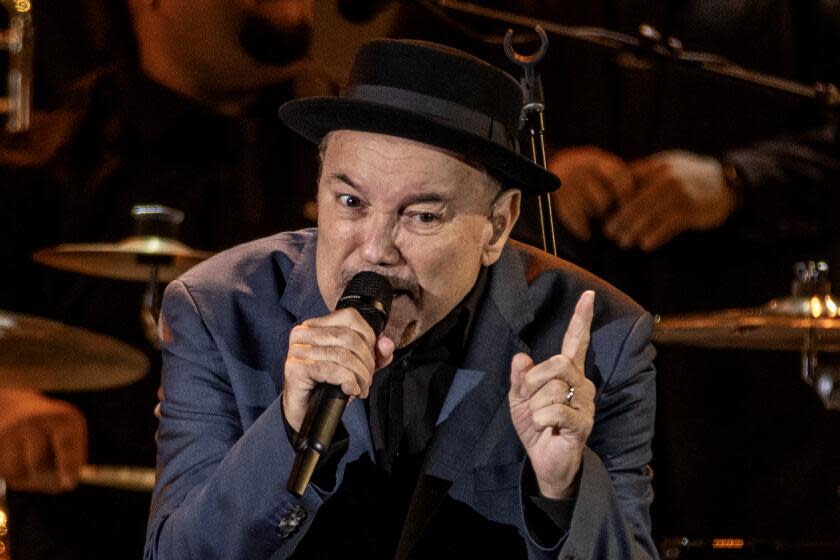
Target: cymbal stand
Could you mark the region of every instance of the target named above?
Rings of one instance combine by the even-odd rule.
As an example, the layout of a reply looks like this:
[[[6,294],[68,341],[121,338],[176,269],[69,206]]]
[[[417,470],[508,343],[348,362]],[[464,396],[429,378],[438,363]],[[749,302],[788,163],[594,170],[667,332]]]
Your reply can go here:
[[[0,478],[0,560],[11,560],[9,531],[8,522],[8,510],[6,496],[6,481],[2,478]]]
[[[147,339],[156,349],[160,349],[160,342],[157,330],[157,323],[160,313],[161,300],[159,274],[161,266],[172,265],[172,257],[157,255],[137,256],[138,263],[150,266],[149,279],[143,297],[140,313],[140,319],[144,334]],[[139,236],[156,236],[177,239],[179,227],[184,218],[184,213],[176,209],[160,205],[135,205],[130,212],[135,222],[135,234]]]
[[[6,78],[8,97],[0,97],[0,114],[7,114],[5,130],[10,133],[22,133],[29,129],[30,123],[32,100],[34,29],[32,18],[32,1],[0,0],[0,7],[6,10],[8,17],[8,28],[0,31],[0,50],[8,51],[8,69]]]
[[[813,321],[826,316],[833,317],[837,309],[828,309],[831,298],[831,288],[828,264],[822,261],[796,262],[794,279],[792,283],[792,295],[794,299],[806,299],[809,303],[808,308],[809,316]],[[822,372],[818,371],[818,328],[810,327],[805,337],[801,354],[801,372],[804,381],[810,385],[818,394],[826,406],[831,406],[831,396],[835,384],[833,373],[827,370]]]
[[[819,369],[818,352],[817,329],[811,328],[808,332],[801,355],[802,371],[803,380],[810,385],[820,398],[826,408],[830,410],[838,410],[839,401],[838,396],[840,392],[840,378],[835,367],[825,365]]]
[[[802,375],[804,380],[811,385],[815,385],[817,365],[818,365],[816,339],[816,329],[810,328],[806,337],[801,355],[802,365]]]

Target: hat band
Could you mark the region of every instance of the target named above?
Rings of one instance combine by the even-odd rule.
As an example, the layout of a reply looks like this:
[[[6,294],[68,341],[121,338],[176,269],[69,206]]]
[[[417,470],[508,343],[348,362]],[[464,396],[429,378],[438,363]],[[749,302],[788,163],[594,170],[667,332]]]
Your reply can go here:
[[[373,102],[416,113],[421,113],[439,121],[443,121],[453,127],[487,139],[505,148],[518,152],[518,142],[500,121],[485,114],[451,101],[395,87],[365,84],[358,84],[348,87],[343,97]]]

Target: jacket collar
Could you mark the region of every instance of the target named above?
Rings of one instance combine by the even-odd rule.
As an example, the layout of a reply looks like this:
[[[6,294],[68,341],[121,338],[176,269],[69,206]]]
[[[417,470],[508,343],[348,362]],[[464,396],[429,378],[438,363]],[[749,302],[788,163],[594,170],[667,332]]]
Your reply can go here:
[[[296,318],[295,325],[309,319],[328,314],[329,311],[322,297],[317,283],[316,266],[317,229],[312,229],[304,244],[292,269],[287,278],[280,304]]]

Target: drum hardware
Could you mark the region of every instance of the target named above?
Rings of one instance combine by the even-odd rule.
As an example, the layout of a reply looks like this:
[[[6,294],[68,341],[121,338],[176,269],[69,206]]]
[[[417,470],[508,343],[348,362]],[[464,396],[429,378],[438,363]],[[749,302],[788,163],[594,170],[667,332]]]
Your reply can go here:
[[[79,476],[79,482],[84,485],[138,492],[150,492],[154,489],[155,481],[155,469],[151,468],[119,465],[84,465],[81,469]]]
[[[8,522],[8,510],[6,496],[6,483],[4,479],[0,478],[0,560],[11,560],[9,531]]]
[[[826,262],[797,262],[790,296],[773,300],[759,307],[677,315],[666,317],[656,316],[653,340],[658,343],[713,348],[731,348],[800,351],[802,356],[801,377],[817,391],[826,406],[836,406],[838,383],[828,371],[818,371],[818,351],[840,352],[840,300],[832,294],[828,274],[829,268]]]
[[[144,492],[150,492],[154,489],[155,479],[155,470],[151,468],[101,465],[84,465],[79,474],[79,484],[129,491]],[[8,509],[6,497],[7,486],[5,480],[0,477],[0,560],[11,560],[9,523]]]
[[[153,275],[156,282],[169,282],[196,264],[209,257],[212,253],[192,249],[175,239],[175,233],[184,216],[181,211],[158,205],[137,205],[130,210],[135,223],[136,234],[116,243],[82,243],[64,244],[36,251],[32,256],[35,261],[53,268],[94,276],[127,281],[149,282]]]
[[[749,559],[753,558],[774,559],[821,560],[827,558],[837,558],[840,551],[840,540],[835,539],[821,540],[793,540],[762,538],[725,537],[663,537],[657,545],[663,560],[692,559],[729,559],[740,558]]]
[[[65,392],[100,390],[128,384],[142,378],[150,368],[148,358],[141,352],[128,345],[106,336],[46,319],[0,310],[0,387]],[[128,467],[107,467],[86,465],[79,474],[81,483],[138,491],[150,491],[154,485],[154,470]],[[0,477],[0,560],[11,560],[5,480]]]
[[[160,310],[160,284],[169,282],[213,254],[192,249],[177,240],[177,233],[185,215],[179,210],[160,205],[135,205],[130,212],[135,222],[135,235],[116,243],[92,243],[64,244],[36,251],[32,256],[36,262],[54,268],[94,276],[120,280],[146,282],[147,286],[141,306],[140,319],[146,338],[157,348],[159,344],[156,325]]]
[[[30,123],[32,92],[32,58],[34,39],[30,0],[0,0],[9,17],[9,27],[0,33],[0,48],[9,52],[7,79],[8,96],[0,99],[0,113],[8,114],[5,128],[8,132],[17,133],[27,130]]]

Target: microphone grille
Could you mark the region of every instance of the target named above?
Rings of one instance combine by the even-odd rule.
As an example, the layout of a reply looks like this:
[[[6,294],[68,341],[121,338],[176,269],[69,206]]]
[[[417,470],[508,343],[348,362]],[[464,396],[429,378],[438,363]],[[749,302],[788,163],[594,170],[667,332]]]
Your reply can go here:
[[[337,304],[337,309],[352,307],[358,311],[378,336],[384,328],[388,318],[393,298],[393,292],[390,284],[386,278],[376,272],[368,271],[362,271],[353,276],[345,288]]]

